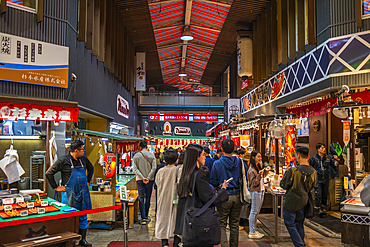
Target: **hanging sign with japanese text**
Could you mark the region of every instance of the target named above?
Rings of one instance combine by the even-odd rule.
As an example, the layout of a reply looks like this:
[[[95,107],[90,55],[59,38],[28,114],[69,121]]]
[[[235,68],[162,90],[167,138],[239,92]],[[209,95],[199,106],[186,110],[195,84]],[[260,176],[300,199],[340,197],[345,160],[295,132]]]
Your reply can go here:
[[[345,121],[347,120],[343,121],[342,120],[343,126],[343,141],[346,147],[347,144],[348,146],[348,144],[350,140],[350,121]]]
[[[135,151],[138,150],[138,146],[139,142],[131,142],[127,143],[117,143],[117,153],[119,154],[123,154],[129,152]]]
[[[209,122],[207,121],[213,122],[217,122],[218,120],[218,115],[216,114],[209,114],[205,115],[197,114],[190,115],[186,114],[172,115],[164,115],[154,114],[149,116],[149,120],[152,121],[186,121],[205,122]]]
[[[145,59],[145,53],[136,53],[136,77],[135,79],[136,91],[146,91],[146,78]]]
[[[7,34],[3,33],[0,33],[0,80],[12,81],[17,82],[43,85],[46,86],[50,86],[68,88],[68,73],[69,51],[68,47],[61,46]]]
[[[64,107],[60,106],[38,105],[33,104],[11,103],[6,103],[0,102],[0,119],[34,120],[57,121],[74,122],[78,122],[78,118],[79,110],[77,107]]]
[[[119,115],[124,117],[128,119],[129,117],[129,102],[122,97],[123,96],[117,95],[117,112]]]
[[[106,153],[103,160],[103,175],[108,178],[112,177],[115,175],[116,167],[116,156],[112,153]]]

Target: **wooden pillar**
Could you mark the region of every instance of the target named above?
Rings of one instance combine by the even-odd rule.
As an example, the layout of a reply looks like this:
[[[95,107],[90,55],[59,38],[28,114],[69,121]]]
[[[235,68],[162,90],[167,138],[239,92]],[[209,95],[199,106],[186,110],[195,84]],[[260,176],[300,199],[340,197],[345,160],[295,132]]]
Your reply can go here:
[[[316,30],[315,25],[316,27],[315,10],[315,0],[307,0],[308,18],[308,45],[315,45],[316,41]]]
[[[356,179],[356,175],[355,158],[355,143],[354,126],[354,120],[351,120],[350,123],[350,144],[349,148],[350,156],[350,169],[351,179]]]
[[[287,64],[288,60],[288,46],[287,19],[287,0],[277,0],[277,21],[278,29],[277,27],[278,45],[278,64]]]
[[[257,36],[257,23],[255,20],[253,23],[253,41],[252,45],[253,49],[252,54],[253,52],[253,83],[254,85],[258,85],[257,74],[258,76],[258,68],[257,70],[258,65],[257,60],[258,62],[257,55],[257,45],[258,41]]]
[[[289,59],[295,59],[296,57],[296,29],[295,10],[296,12],[295,4],[296,0],[289,0],[287,1],[288,7],[287,5],[288,11],[288,55]]]
[[[356,0],[356,20],[357,28],[361,28],[362,26],[362,1],[360,0]]]
[[[100,0],[94,0],[94,24],[93,22],[94,30],[93,37],[92,54],[94,56],[99,56],[99,49],[100,31]]]
[[[257,58],[257,77],[258,85],[262,80],[262,76],[263,70],[262,72],[263,62],[263,58],[262,53],[263,55],[262,37],[262,29],[264,28],[261,24],[261,16],[258,16],[257,19]]]
[[[0,14],[5,13],[6,12],[7,2],[8,1],[1,1],[0,8]]]
[[[261,44],[260,42],[261,50],[261,54],[260,58],[261,62],[261,76],[262,80],[265,79],[267,79],[266,68],[266,27],[266,22],[265,15],[266,11],[262,11],[260,21],[260,38]]]
[[[105,47],[105,68],[109,70],[110,72],[111,66],[111,58],[112,54],[111,49],[111,42],[112,24],[111,26],[112,20],[112,2],[111,0],[107,0],[106,3],[106,21],[107,23],[106,28]]]
[[[271,3],[267,4],[265,15],[265,30],[266,35],[265,37],[266,57],[265,62],[266,60],[266,73],[267,77],[271,76],[272,74],[271,55],[271,14],[271,8],[270,4]]]
[[[87,41],[86,40],[86,36],[87,20],[87,0],[80,0],[79,3],[79,12],[78,31],[78,41],[83,42]]]
[[[297,51],[301,53],[304,53],[305,51],[305,15],[304,4],[304,0],[296,0],[297,18]]]
[[[107,4],[105,0],[100,0],[100,26],[99,45],[99,54],[98,61],[103,62],[105,62],[105,48],[106,42],[105,44],[106,38],[106,10],[107,12],[106,4]]]
[[[50,165],[50,145],[49,141],[51,138],[51,121],[47,121],[46,138],[46,145],[45,162],[45,172],[49,169]],[[44,182],[44,192],[47,193],[48,193],[48,184],[49,184],[47,179],[45,179]]]
[[[277,49],[277,4],[276,0],[272,0],[274,1],[271,1],[271,29],[270,27],[271,33],[271,41],[270,45],[271,49],[271,65],[272,71],[276,72],[278,69]]]
[[[44,4],[44,0],[38,0],[37,5],[38,3],[37,8],[37,22],[42,22],[43,20],[43,14]],[[6,0],[3,1],[6,2]]]
[[[87,0],[87,22],[86,37],[86,41],[85,43],[86,49],[90,49],[90,51],[93,47],[93,42],[94,24],[94,2],[93,0],[89,0],[88,2]]]

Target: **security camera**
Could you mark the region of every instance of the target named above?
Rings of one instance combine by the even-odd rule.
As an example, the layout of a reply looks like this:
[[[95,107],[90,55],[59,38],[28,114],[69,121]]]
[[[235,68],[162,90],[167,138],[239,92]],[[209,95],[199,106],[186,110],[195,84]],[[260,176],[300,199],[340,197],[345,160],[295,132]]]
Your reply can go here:
[[[71,81],[76,81],[77,80],[77,76],[73,73],[71,73]]]

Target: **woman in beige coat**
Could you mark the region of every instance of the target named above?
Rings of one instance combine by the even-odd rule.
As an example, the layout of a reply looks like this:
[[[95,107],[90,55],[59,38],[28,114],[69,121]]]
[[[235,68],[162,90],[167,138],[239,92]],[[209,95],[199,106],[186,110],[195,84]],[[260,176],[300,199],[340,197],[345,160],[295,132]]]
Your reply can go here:
[[[157,209],[156,218],[155,233],[155,237],[162,240],[162,247],[169,247],[168,239],[174,236],[173,231],[174,233],[175,226],[177,209],[177,205],[174,201],[174,195],[178,195],[175,191],[175,183],[177,183],[180,178],[181,174],[181,168],[176,167],[175,163],[178,158],[177,151],[171,148],[165,152],[164,156],[164,160],[168,165],[159,170],[156,176],[155,181],[157,188]],[[180,242],[177,236],[175,236],[175,242]]]

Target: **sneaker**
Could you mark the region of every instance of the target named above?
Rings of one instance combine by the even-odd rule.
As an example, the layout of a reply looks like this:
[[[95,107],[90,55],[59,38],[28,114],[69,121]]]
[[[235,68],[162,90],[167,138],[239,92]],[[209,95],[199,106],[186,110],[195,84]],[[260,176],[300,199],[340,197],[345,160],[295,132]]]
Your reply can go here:
[[[147,223],[145,219],[144,219],[140,221],[141,226],[142,225],[146,225]]]
[[[249,233],[248,237],[252,239],[258,239],[264,237],[264,235],[259,233],[257,230],[254,234]]]
[[[146,221],[150,222],[151,220],[152,219],[148,216],[146,219]]]
[[[323,211],[324,210],[320,208],[319,211],[319,217],[323,218],[327,216],[327,214]]]

